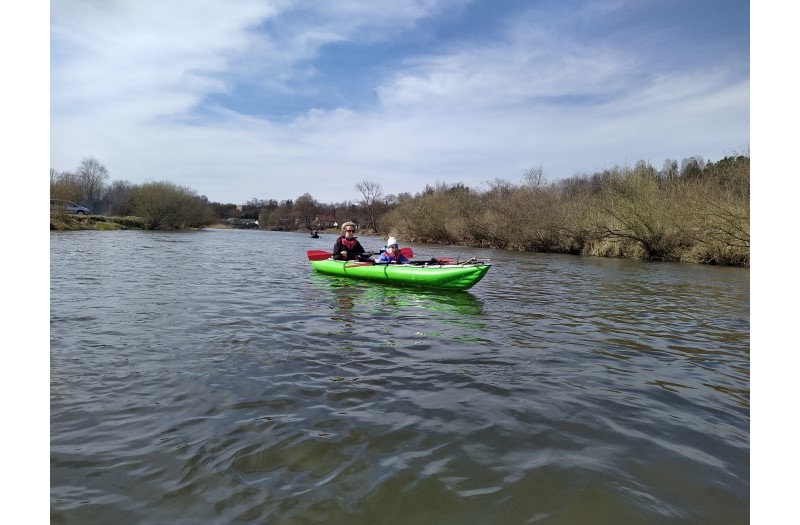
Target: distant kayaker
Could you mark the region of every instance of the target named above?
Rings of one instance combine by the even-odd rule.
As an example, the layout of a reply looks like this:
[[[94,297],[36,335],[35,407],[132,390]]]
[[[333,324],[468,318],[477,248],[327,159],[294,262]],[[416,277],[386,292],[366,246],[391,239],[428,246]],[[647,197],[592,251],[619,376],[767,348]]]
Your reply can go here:
[[[387,246],[385,251],[381,253],[377,263],[394,264],[402,264],[411,262],[400,251],[399,246],[395,237],[390,237],[387,241]]]
[[[365,250],[354,235],[357,226],[352,222],[344,222],[341,227],[342,235],[336,239],[332,252],[335,260],[351,260],[362,259]]]

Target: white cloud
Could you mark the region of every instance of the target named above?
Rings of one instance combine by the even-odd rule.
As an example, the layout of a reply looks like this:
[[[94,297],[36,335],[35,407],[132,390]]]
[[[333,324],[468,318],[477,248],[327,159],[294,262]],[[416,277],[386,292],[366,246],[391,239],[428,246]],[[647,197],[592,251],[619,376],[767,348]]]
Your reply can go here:
[[[623,48],[569,30],[574,18],[515,13],[491,40],[464,34],[422,54],[409,54],[375,70],[386,74],[372,77],[375,100],[350,100],[347,107],[330,108],[312,103],[290,119],[270,120],[246,98],[229,107],[211,103],[211,95],[235,96],[242,85],[258,86],[256,94],[262,100],[343,88],[318,83],[318,59],[328,43],[375,42],[432,20],[444,10],[463,7],[462,2],[394,2],[378,9],[374,2],[323,3],[250,1],[235,3],[208,0],[204,2],[54,2],[51,31],[51,164],[58,171],[74,169],[89,154],[104,162],[114,180],[168,180],[197,190],[215,201],[240,202],[253,197],[287,199],[308,192],[324,203],[356,198],[354,184],[366,179],[380,182],[387,193],[417,192],[436,182],[461,182],[474,187],[494,178],[520,179],[524,170],[541,164],[547,177],[562,177],[644,159],[659,167],[664,159],[693,155],[722,156],[725,148],[745,148],[749,132],[749,82],[716,65],[701,71],[652,70],[634,46]]]

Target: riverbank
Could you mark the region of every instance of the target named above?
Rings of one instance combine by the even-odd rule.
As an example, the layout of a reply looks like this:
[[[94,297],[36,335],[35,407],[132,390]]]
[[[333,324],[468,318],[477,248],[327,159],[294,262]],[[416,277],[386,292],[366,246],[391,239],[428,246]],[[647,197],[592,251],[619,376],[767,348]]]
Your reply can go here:
[[[50,218],[50,231],[100,230],[139,230],[144,229],[144,223],[141,218],[132,216],[124,217],[112,217],[97,215],[79,215],[51,213]]]
[[[52,213],[50,223],[50,231],[107,230],[142,230],[146,229],[142,218],[133,216],[115,217],[96,215],[69,215]],[[618,239],[613,242],[606,240],[588,241],[581,252],[572,254],[593,257],[631,259],[648,259],[647,255],[639,243],[629,239]],[[749,267],[749,257],[736,264],[719,264],[724,260],[733,260],[733,257],[715,252],[707,245],[687,246],[680,254],[671,260],[675,262],[683,262],[697,264]],[[228,224],[220,222],[205,226],[205,228],[222,229],[235,229]],[[320,229],[317,233],[337,235],[341,232],[336,228]],[[426,244],[424,240],[406,237],[405,241]],[[363,235],[380,235],[379,233],[369,230],[359,231]],[[496,246],[482,245],[474,245],[473,248],[497,248]],[[294,233],[309,234],[306,230],[298,229]],[[532,251],[530,250],[511,250],[507,247],[508,251]],[[467,244],[453,244],[460,246],[470,246]]]

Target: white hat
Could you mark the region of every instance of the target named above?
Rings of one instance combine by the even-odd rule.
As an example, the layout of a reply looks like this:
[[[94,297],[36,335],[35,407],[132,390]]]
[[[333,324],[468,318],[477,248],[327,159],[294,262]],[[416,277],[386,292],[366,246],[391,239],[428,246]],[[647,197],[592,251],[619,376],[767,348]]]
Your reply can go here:
[[[387,241],[387,246],[397,245],[398,243],[395,237],[389,237]]]

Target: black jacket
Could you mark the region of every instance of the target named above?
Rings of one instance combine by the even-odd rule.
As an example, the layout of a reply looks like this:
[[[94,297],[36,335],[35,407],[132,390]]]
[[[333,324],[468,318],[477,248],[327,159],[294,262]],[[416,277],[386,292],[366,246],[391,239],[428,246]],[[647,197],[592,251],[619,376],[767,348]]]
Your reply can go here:
[[[336,241],[332,250],[334,259],[339,260],[351,260],[360,259],[360,256],[365,253],[365,249],[363,247],[355,237],[350,241],[348,242],[345,236],[340,236]],[[342,250],[347,252],[347,256],[346,258],[341,255]]]

